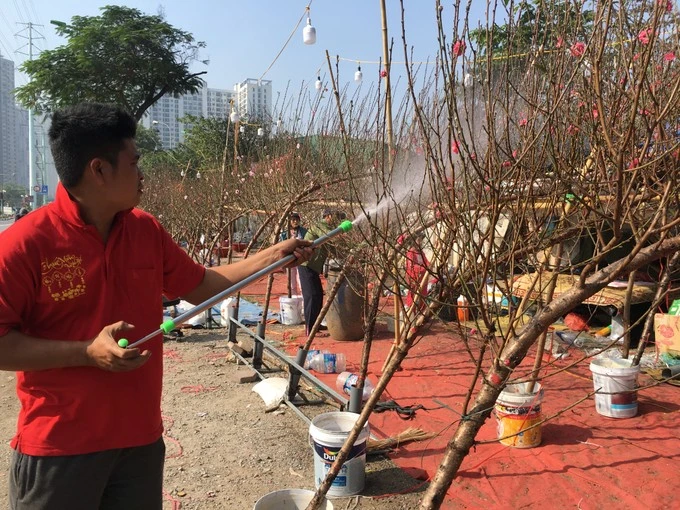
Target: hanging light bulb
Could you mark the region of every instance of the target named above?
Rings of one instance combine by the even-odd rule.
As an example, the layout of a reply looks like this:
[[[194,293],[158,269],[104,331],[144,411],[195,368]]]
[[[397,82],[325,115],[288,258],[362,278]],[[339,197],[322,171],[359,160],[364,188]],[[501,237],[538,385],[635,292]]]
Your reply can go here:
[[[473,77],[469,72],[465,74],[463,83],[465,87],[470,87],[473,85],[474,81]]]
[[[315,44],[316,40],[316,30],[311,24],[311,19],[308,14],[307,21],[307,25],[303,29],[303,42],[307,45],[311,45]]]
[[[362,73],[360,65],[358,65],[358,68],[356,72],[355,71],[354,80],[357,82],[361,82],[363,77],[363,73]]]
[[[315,84],[316,91],[317,90],[321,90],[322,88],[322,82],[320,77],[319,75]]]
[[[240,126],[239,131],[242,133],[246,132],[245,131],[245,126]]]
[[[240,117],[237,111],[233,109],[230,115],[230,119],[231,123],[235,123],[239,122],[240,118]]]
[[[276,123],[277,128],[280,128],[282,125],[282,119],[279,117]]]
[[[200,171],[197,171],[196,175],[196,179],[201,179],[201,176]]]
[[[257,135],[258,137],[262,137],[264,134],[264,129],[261,127],[260,126],[257,130]]]

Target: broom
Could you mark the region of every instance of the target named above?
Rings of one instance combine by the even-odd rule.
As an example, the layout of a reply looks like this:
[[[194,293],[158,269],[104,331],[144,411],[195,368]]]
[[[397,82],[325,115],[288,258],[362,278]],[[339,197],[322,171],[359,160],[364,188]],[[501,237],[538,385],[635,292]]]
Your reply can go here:
[[[438,434],[431,432],[426,432],[421,429],[411,427],[394,436],[379,440],[369,438],[367,444],[367,454],[393,449],[411,442],[427,440],[436,436]]]

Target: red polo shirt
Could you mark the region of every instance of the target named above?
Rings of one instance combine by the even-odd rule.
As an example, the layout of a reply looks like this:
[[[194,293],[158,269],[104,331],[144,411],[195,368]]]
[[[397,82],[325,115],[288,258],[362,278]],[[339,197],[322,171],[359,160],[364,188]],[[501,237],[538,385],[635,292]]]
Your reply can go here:
[[[154,217],[137,209],[121,213],[116,218],[106,245],[94,227],[83,222],[77,205],[59,184],[55,202],[30,213],[0,235],[0,337],[14,329],[31,336],[47,339],[85,341],[93,339],[104,326],[123,320],[136,326],[127,336],[132,340],[138,339],[158,328],[162,318],[162,296],[180,296],[192,290],[202,281],[205,269],[191,260],[177,245]],[[113,373],[90,367],[83,367],[17,372],[17,393],[21,403],[17,432],[10,445],[24,454],[46,456],[79,454],[149,444],[161,437],[162,339],[161,335],[143,345],[153,353],[145,365],[131,372]]]

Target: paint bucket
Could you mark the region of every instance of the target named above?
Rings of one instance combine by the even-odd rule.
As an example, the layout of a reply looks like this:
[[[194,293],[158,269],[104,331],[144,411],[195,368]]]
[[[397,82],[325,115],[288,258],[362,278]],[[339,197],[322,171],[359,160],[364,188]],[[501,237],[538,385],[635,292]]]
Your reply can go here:
[[[315,487],[319,487],[325,478],[333,463],[337,454],[343,446],[358,418],[358,414],[347,412],[329,412],[317,416],[313,419],[309,429],[310,441],[314,454]],[[367,422],[356,440],[346,460],[332,484],[327,494],[332,497],[344,497],[360,493],[364,489],[367,440],[369,436],[369,427]]]
[[[314,497],[315,491],[299,489],[283,489],[267,494],[258,500],[252,510],[304,510]],[[324,498],[319,508],[322,510],[333,510],[334,508],[331,502]]]
[[[541,405],[544,394],[542,387],[539,383],[534,384],[533,392],[529,392],[529,382],[508,384],[498,397],[495,406],[495,412],[497,419],[497,433],[501,444],[518,448],[532,448],[541,444],[541,426],[530,427],[537,424],[542,420]]]
[[[281,323],[285,325],[296,325],[304,322],[303,315],[303,300],[302,296],[297,295],[290,297],[280,297],[279,299]]]
[[[613,418],[628,418],[636,416],[638,411],[637,393],[633,390],[637,388],[637,377],[640,370],[639,365],[632,366],[632,360],[603,358],[596,358],[591,361],[590,367],[593,377],[596,410],[601,415]]]

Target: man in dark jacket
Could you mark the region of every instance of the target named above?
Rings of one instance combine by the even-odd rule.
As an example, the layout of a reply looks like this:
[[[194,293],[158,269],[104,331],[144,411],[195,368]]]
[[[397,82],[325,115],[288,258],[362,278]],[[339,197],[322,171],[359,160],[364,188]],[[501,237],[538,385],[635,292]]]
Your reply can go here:
[[[323,288],[321,282],[320,275],[326,260],[329,254],[329,248],[326,243],[315,250],[309,261],[297,267],[303,296],[306,333],[308,335],[317,319],[322,308],[323,304]],[[341,215],[329,209],[325,209],[321,221],[315,225],[310,227],[304,239],[312,241],[326,234],[337,226],[337,218]]]

